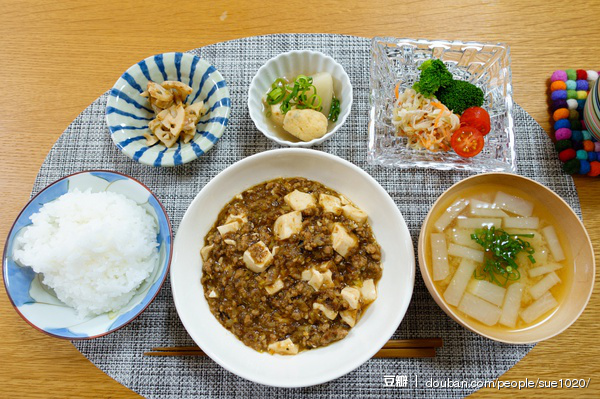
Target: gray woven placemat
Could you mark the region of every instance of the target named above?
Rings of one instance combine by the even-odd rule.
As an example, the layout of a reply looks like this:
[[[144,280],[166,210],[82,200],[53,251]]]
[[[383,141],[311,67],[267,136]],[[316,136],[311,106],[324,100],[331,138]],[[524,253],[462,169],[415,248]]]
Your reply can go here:
[[[354,108],[344,127],[331,139],[315,148],[340,156],[363,168],[382,184],[396,202],[408,224],[415,246],[421,224],[434,200],[452,184],[470,175],[470,173],[427,170],[401,170],[370,166],[366,162],[369,82],[369,39],[338,35],[304,34],[253,37],[216,44],[191,51],[215,65],[226,79],[231,93],[232,111],[230,122],[223,137],[212,150],[198,160],[176,168],[153,168],[136,163],[120,153],[110,139],[103,115],[108,94],[103,95],[83,111],[71,124],[53,147],[42,166],[33,189],[34,194],[51,182],[67,174],[88,169],[111,169],[131,175],[146,184],[162,201],[176,230],[188,205],[203,186],[218,173],[236,161],[252,154],[278,147],[257,130],[249,118],[246,103],[249,83],[259,67],[276,54],[294,49],[315,49],[330,55],[343,65],[350,77],[354,90]],[[373,359],[349,374],[329,383],[303,389],[278,389],[251,383],[225,370],[208,358],[192,357],[144,357],[143,352],[157,346],[183,346],[193,344],[178,318],[171,296],[170,281],[166,282],[153,304],[139,317],[122,329],[103,338],[73,343],[88,359],[114,379],[143,396],[155,398],[210,397],[220,398],[241,397],[319,397],[347,398],[352,397],[425,397],[458,398],[473,392],[477,388],[428,388],[427,381],[474,381],[493,380],[511,368],[532,349],[533,345],[507,345],[483,338],[466,330],[446,316],[430,297],[417,268],[415,288],[410,308],[393,338],[443,337],[444,345],[433,359]],[[515,106],[518,173],[541,182],[558,193],[580,214],[578,197],[571,177],[563,175],[551,143],[543,129],[521,107]],[[386,387],[383,376],[408,376],[408,387]]]

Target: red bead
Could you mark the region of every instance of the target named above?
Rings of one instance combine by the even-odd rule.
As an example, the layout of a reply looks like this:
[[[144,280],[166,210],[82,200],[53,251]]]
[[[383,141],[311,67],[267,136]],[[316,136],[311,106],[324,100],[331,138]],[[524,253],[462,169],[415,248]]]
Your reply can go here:
[[[576,69],[577,80],[587,80],[587,73],[585,70],[579,69],[577,71]]]
[[[588,174],[588,176],[595,177],[599,175],[600,175],[600,162],[596,161],[594,161],[590,163],[590,171]]]
[[[565,162],[576,157],[576,152],[573,148],[569,148],[564,150],[559,153],[559,159],[563,162]]]

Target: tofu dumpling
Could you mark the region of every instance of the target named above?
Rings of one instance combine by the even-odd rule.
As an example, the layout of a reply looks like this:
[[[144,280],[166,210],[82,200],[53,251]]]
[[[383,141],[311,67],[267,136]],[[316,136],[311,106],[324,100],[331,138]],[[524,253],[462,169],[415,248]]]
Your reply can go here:
[[[284,129],[291,134],[301,140],[307,142],[321,137],[326,134],[328,124],[327,117],[320,112],[310,109],[290,109],[285,115],[283,126]]]

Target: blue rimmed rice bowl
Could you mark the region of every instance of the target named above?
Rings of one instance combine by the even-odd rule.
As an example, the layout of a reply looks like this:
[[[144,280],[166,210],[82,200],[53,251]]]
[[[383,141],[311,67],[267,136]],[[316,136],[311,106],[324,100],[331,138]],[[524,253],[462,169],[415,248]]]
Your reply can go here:
[[[97,338],[112,332],[128,324],[144,311],[156,297],[166,278],[172,257],[172,230],[167,214],[160,202],[146,186],[134,179],[120,173],[108,171],[86,171],[67,176],[49,185],[33,198],[20,213],[10,231],[4,248],[3,261],[3,277],[8,296],[19,315],[31,326],[51,336],[72,340]],[[119,193],[134,201],[155,218],[158,229],[157,235],[158,261],[150,274],[136,290],[131,300],[123,307],[117,311],[98,315],[82,316],[73,308],[60,301],[54,291],[43,283],[43,276],[27,266],[20,265],[13,256],[18,236],[24,233],[31,222],[30,217],[39,211],[46,204],[73,190],[97,192],[109,191]]]
[[[106,110],[106,119],[112,140],[123,153],[139,163],[154,166],[177,166],[191,161],[203,155],[218,141],[228,123],[231,105],[230,95],[226,82],[216,68],[198,57],[187,53],[174,52],[155,55],[147,58],[130,67],[117,81],[111,90],[108,98]],[[140,95],[146,90],[149,79],[159,84],[168,80],[180,81],[192,87],[193,92],[185,99],[188,105],[200,100],[205,102],[208,111],[198,122],[195,136],[187,145],[180,141],[169,149],[161,142],[148,147],[143,133],[149,131],[148,124],[156,116],[147,98]]]

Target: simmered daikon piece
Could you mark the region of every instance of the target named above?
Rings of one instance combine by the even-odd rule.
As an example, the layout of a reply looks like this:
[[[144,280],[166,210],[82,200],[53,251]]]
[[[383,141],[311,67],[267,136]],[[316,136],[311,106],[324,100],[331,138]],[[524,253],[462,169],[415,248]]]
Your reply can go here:
[[[542,279],[537,283],[531,287],[530,286],[529,292],[534,299],[538,299],[547,292],[555,285],[561,282],[560,278],[556,274],[555,272],[550,272]]]
[[[542,232],[546,240],[555,261],[559,262],[565,259],[564,253],[559,241],[554,227],[550,225],[543,228]]]
[[[469,281],[477,265],[471,260],[463,258],[444,293],[444,298],[450,305],[457,306],[459,303],[464,293]]]
[[[433,280],[436,281],[445,279],[450,273],[448,261],[448,256],[445,235],[440,233],[431,234],[432,263],[433,273]]]
[[[466,200],[462,199],[457,201],[449,207],[446,210],[442,215],[434,224],[435,229],[439,232],[443,232],[446,228],[466,207],[470,202]]]
[[[499,191],[496,195],[494,202],[499,208],[518,215],[528,217],[532,215],[534,205],[530,202],[521,198],[507,194],[501,191]]]
[[[458,309],[469,316],[489,326],[495,325],[498,321],[501,315],[501,309],[497,306],[466,292],[459,304]]]
[[[479,263],[483,262],[484,258],[484,252],[476,249],[466,247],[451,243],[448,248],[448,254],[454,256],[472,260]]]
[[[507,217],[508,215],[507,213],[498,208],[493,204],[486,202],[474,199],[470,200],[469,213],[471,215],[481,217]]]
[[[535,277],[550,273],[563,267],[562,266],[562,265],[558,263],[548,263],[548,264],[529,269],[528,273],[530,277]]]
[[[483,248],[475,241],[471,237],[474,231],[465,229],[453,229],[451,232],[451,237],[453,242],[459,245],[464,246],[475,249],[479,249]]]
[[[520,313],[520,317],[527,323],[531,323],[540,317],[545,313],[555,308],[559,304],[549,291],[547,292],[535,301]]]
[[[521,305],[521,301],[523,293],[523,284],[517,282],[510,285],[506,291],[504,302],[502,308],[502,312],[499,321],[499,323],[505,326],[513,328],[516,326],[517,319],[519,310]]]
[[[471,280],[467,287],[467,291],[478,297],[498,306],[502,306],[506,292],[506,288],[497,285],[485,280]]]
[[[504,228],[533,229],[537,229],[539,225],[539,217],[505,217],[504,220]]]
[[[498,218],[459,218],[457,221],[457,226],[461,228],[472,229],[479,229],[483,227],[489,227],[493,226],[497,228],[502,227],[502,219]]]

